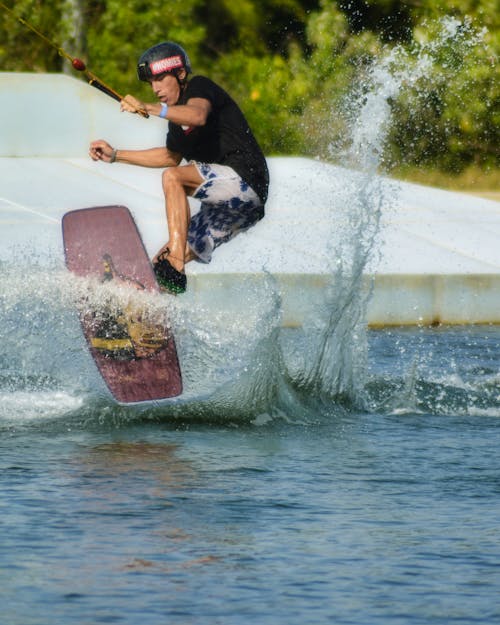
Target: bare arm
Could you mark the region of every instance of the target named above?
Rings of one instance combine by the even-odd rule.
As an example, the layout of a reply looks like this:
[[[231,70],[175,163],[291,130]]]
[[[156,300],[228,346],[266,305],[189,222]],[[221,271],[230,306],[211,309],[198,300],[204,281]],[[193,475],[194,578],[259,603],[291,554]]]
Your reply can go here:
[[[115,150],[110,144],[103,140],[92,141],[90,145],[89,156],[95,161],[102,161],[111,163],[116,161],[145,167],[158,168],[175,166],[179,164],[182,156],[169,150],[165,147],[160,147],[142,150]]]
[[[190,98],[186,104],[169,106],[166,118],[167,120],[179,125],[192,126],[204,126],[212,107],[209,100],[202,98]],[[138,100],[131,95],[127,95],[121,102],[121,110],[133,113],[137,113],[138,110],[142,109],[146,110],[149,115],[154,115],[159,116],[162,110],[161,103],[144,103]]]

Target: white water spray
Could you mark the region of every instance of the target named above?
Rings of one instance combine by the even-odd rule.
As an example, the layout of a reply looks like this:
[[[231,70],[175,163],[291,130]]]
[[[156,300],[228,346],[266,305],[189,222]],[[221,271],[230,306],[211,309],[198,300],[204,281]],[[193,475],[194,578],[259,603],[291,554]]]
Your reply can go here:
[[[365,271],[369,260],[378,253],[377,240],[382,209],[387,212],[397,199],[397,185],[381,178],[377,173],[383,162],[385,145],[391,129],[392,117],[392,103],[404,93],[416,89],[426,76],[439,74],[438,59],[443,48],[452,45],[476,45],[485,33],[475,33],[469,23],[450,18],[442,20],[439,37],[430,42],[419,42],[410,53],[401,46],[397,46],[375,60],[345,104],[349,122],[346,132],[349,136],[348,147],[340,154],[330,145],[331,157],[358,170],[359,174],[352,185],[346,184],[341,193],[333,198],[331,244],[328,254],[331,278],[318,319],[310,324],[307,331],[308,343],[315,348],[308,351],[309,358],[305,363],[302,384],[316,394],[338,397],[347,397],[349,401],[364,404],[367,353],[365,316],[371,290]]]
[[[264,285],[243,284],[231,295],[247,305],[241,316],[226,310],[205,310],[188,299],[151,296],[134,291],[133,295],[154,314],[162,314],[166,305],[183,361],[186,391],[178,403],[162,407],[161,417],[229,418],[237,421],[251,416],[260,420],[278,415],[296,417],[306,413],[304,405],[325,398],[330,405],[345,397],[351,403],[364,404],[367,353],[365,313],[370,292],[365,273],[368,261],[376,254],[380,216],[397,197],[397,187],[376,174],[383,161],[384,146],[393,121],[391,103],[409,88],[420,89],[420,83],[435,67],[435,58],[439,56],[439,46],[434,39],[432,44],[420,43],[412,53],[396,47],[375,61],[345,105],[350,114],[348,128],[349,148],[341,154],[332,147],[331,156],[359,171],[336,189],[331,201],[331,244],[324,258],[331,276],[322,307],[305,326],[303,344],[293,351],[298,354],[292,366],[280,328],[280,302],[271,279]],[[83,296],[91,306],[107,299],[129,297],[122,292],[113,293],[113,287],[77,280],[61,269],[20,271],[14,262],[12,267],[0,267],[0,319],[4,352],[0,357],[0,394],[10,397],[13,390],[17,395],[9,405],[8,412],[25,412],[31,395],[37,408],[33,413],[56,414],[51,397],[60,406],[67,405],[60,399],[69,396],[67,406],[80,406],[78,399],[98,396],[104,386],[96,372],[82,336],[76,309]],[[452,19],[443,28],[442,45],[464,37],[464,27]]]

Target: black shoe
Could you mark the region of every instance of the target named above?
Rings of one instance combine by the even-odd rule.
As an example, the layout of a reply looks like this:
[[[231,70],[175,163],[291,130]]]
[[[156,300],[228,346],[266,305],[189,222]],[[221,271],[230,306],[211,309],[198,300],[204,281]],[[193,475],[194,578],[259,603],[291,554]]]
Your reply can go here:
[[[159,286],[173,294],[180,294],[186,291],[187,282],[186,275],[175,269],[165,257],[156,262],[153,267]]]

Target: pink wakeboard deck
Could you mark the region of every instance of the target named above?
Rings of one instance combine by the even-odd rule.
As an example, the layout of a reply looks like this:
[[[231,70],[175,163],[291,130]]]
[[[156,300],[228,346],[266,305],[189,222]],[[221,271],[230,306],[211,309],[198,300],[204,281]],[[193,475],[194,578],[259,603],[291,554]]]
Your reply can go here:
[[[135,304],[91,306],[83,301],[79,313],[83,331],[96,364],[110,391],[118,402],[131,403],[163,399],[179,395],[182,391],[182,381],[174,338],[163,318],[161,323],[148,317],[147,311],[141,309]],[[160,292],[153,270],[134,220],[128,209],[123,206],[104,206],[76,210],[64,214],[62,225],[66,264],[70,271],[81,277],[95,277],[104,282],[113,281],[128,288],[156,292]]]

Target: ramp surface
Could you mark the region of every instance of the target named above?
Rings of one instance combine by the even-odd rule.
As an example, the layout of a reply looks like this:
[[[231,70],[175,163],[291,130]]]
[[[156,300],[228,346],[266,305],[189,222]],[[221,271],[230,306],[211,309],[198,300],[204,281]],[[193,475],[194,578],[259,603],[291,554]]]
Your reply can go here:
[[[127,204],[139,226],[148,255],[152,257],[167,239],[167,232],[160,172],[118,164],[93,163],[86,154],[90,140],[103,137],[116,147],[145,148],[164,144],[166,127],[163,120],[119,114],[117,104],[79,80],[60,75],[26,75],[0,73],[0,99],[2,131],[0,135],[0,263],[35,253],[39,262],[62,262],[63,252],[59,223],[66,211],[86,205]],[[430,323],[500,323],[500,202],[379,178],[375,185],[381,208],[380,225],[373,251],[365,270],[366,289],[374,285],[367,312],[367,321],[372,325]],[[268,158],[271,177],[270,194],[265,218],[251,230],[218,249],[210,266],[191,263],[187,268],[189,288],[186,298],[206,306],[219,306],[222,297],[231,306],[231,287],[245,275],[262,281],[271,273],[282,297],[284,325],[298,325],[321,304],[325,285],[332,281],[332,252],[349,225],[348,203],[362,182],[360,173],[306,158]],[[26,123],[34,105],[41,114],[35,129]],[[29,96],[24,92],[29,82]]]

